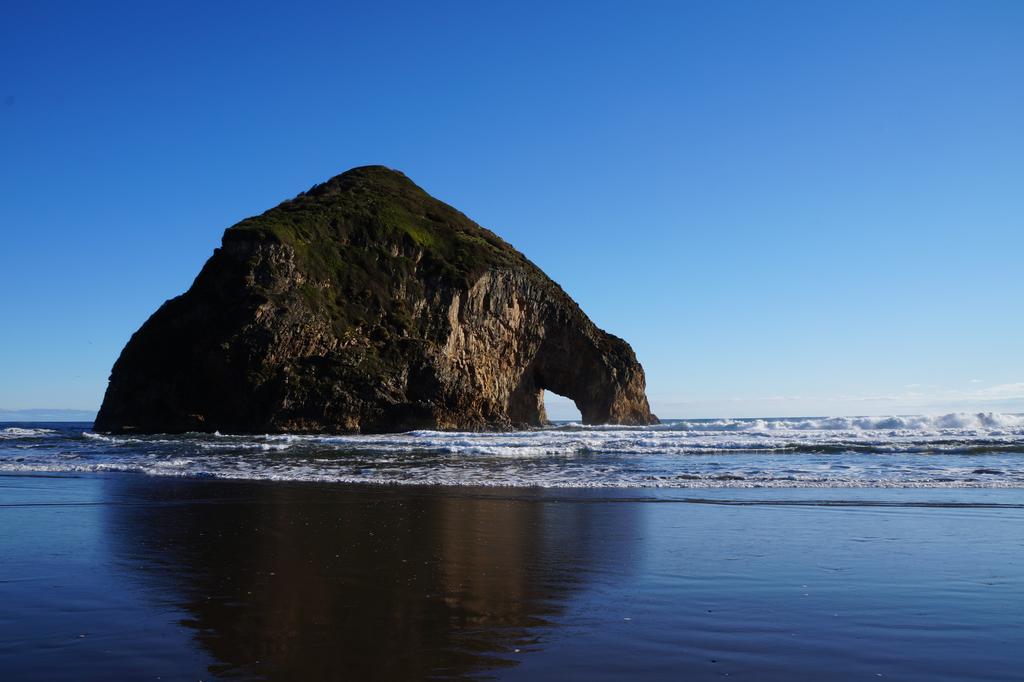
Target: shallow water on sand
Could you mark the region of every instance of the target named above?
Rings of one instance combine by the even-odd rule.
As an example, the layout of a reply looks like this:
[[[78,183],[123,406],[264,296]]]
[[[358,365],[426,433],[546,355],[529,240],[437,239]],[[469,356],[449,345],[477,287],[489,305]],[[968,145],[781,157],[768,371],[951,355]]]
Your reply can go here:
[[[91,433],[89,424],[0,424],[0,471],[74,472],[123,471],[162,475],[262,480],[481,486],[724,488],[770,487],[841,488],[859,487],[960,488],[1024,487],[1024,415],[979,413],[923,417],[843,417],[792,419],[676,420],[651,427],[585,427],[574,423],[510,433],[446,433],[426,431],[384,435],[230,435],[210,434],[115,436]]]
[[[147,679],[420,679],[425,677],[525,679],[980,680],[1019,680],[1024,656],[1024,492],[1012,489],[777,489],[629,490],[337,485],[158,477],[122,473],[0,475],[0,672],[9,680]]]

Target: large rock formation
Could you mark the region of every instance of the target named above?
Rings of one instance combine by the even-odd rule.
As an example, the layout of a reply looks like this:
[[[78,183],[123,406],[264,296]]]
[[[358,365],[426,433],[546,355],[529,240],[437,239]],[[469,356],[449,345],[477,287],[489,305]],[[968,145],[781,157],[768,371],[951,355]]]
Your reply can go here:
[[[222,242],[186,293],[163,304],[131,338],[114,366],[95,429],[108,432],[383,432],[424,428],[479,430],[536,426],[545,423],[544,388],[573,399],[586,423],[646,424],[655,422],[646,398],[644,373],[628,343],[597,328],[558,285],[502,239],[423,191],[399,172],[373,166],[353,169],[225,232]]]

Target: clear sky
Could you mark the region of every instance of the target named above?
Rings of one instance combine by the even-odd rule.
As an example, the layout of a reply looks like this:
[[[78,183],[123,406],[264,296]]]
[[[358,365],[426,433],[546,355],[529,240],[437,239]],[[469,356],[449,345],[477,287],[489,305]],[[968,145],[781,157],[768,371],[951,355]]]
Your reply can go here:
[[[327,3],[7,3],[0,33],[0,408],[98,408],[111,365],[132,332],[166,299],[185,291],[226,228],[352,166],[379,163],[402,170],[424,188],[503,236],[560,282],[600,326],[629,340],[645,367],[652,406],[663,417],[861,414],[1024,408],[1024,3],[1017,1],[714,2]]]

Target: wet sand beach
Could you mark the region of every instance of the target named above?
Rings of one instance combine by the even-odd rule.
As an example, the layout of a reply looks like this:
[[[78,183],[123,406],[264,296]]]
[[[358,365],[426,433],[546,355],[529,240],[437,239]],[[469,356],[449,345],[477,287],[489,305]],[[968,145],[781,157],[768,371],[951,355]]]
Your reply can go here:
[[[1018,490],[571,490],[450,488],[227,481],[111,474],[0,475],[0,669],[5,680],[148,679],[400,679],[443,678],[554,679],[793,679],[1018,680],[1024,661],[1024,495]]]

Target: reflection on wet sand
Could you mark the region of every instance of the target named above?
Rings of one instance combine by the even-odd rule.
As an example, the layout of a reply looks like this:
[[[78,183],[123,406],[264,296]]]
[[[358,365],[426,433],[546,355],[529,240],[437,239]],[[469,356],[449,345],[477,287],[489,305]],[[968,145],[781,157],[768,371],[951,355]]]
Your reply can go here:
[[[115,499],[138,499],[131,486],[145,485],[144,495],[163,497],[141,506],[110,505],[108,518],[115,555],[156,598],[189,611],[197,642],[220,662],[214,674],[297,679],[405,679],[477,675],[515,664],[518,658],[539,647],[572,596],[587,586],[588,566],[598,552],[628,556],[589,531],[588,505],[545,502],[545,492],[525,494],[525,500],[485,491],[445,494],[432,491],[304,485],[170,482],[156,494],[151,484],[126,477],[109,480],[108,494]],[[615,525],[634,523],[625,505]]]

